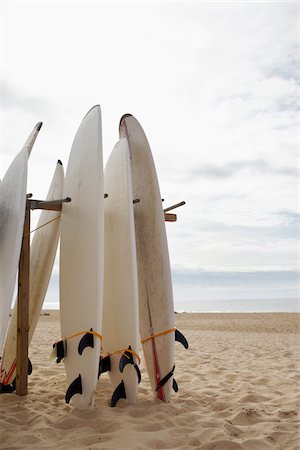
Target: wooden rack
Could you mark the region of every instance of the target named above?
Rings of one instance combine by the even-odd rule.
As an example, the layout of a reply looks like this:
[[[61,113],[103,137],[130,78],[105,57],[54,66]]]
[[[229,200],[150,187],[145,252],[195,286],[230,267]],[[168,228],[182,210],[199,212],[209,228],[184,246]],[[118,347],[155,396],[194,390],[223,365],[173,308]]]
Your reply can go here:
[[[17,311],[17,340],[16,363],[16,394],[21,395],[27,395],[28,373],[28,338],[29,316],[29,284],[30,262],[30,222],[31,210],[40,209],[60,211],[63,203],[66,203],[72,201],[69,197],[60,200],[50,201],[31,200],[31,194],[27,195],[23,232],[23,236],[19,261],[18,282]]]
[[[48,210],[60,211],[63,203],[67,203],[72,200],[68,197],[60,200],[50,201],[44,201],[31,199],[31,193],[26,198],[26,207],[22,243],[19,262],[18,281],[17,312],[17,341],[16,364],[16,394],[22,396],[27,394],[28,376],[28,343],[29,311],[29,287],[30,265],[30,228],[31,210],[39,209]],[[165,221],[173,222],[177,220],[177,215],[168,213],[168,212],[185,204],[184,201],[164,209],[164,213]],[[133,200],[136,203],[140,200]]]

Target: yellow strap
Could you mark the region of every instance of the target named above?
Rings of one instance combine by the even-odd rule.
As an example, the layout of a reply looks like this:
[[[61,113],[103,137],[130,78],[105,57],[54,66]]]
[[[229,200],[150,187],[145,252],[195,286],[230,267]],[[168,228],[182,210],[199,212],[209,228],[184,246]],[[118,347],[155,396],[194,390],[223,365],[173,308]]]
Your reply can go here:
[[[105,357],[111,356],[117,354],[122,354],[129,359],[129,357],[124,353],[126,352],[130,353],[136,357],[138,361],[139,365],[141,362],[141,360],[139,356],[136,352],[131,349],[126,348],[124,349],[116,350],[116,351],[108,353],[101,352],[101,355]]]
[[[148,337],[143,339],[141,339],[141,343],[143,344],[149,340],[153,339],[159,336],[165,335],[172,332],[176,330],[176,327],[173,328],[165,331],[159,332]]]
[[[54,345],[61,341],[62,340],[68,340],[72,338],[76,337],[80,335],[86,334],[88,333],[93,335],[97,337],[102,341],[103,337],[101,334],[95,331],[87,330],[89,331],[84,331],[76,333],[72,335],[65,337],[65,338],[55,342]]]
[[[40,229],[54,221],[60,219],[60,216],[57,217],[49,221],[33,230],[32,230],[28,233],[24,234],[24,236],[27,236],[36,231]]]

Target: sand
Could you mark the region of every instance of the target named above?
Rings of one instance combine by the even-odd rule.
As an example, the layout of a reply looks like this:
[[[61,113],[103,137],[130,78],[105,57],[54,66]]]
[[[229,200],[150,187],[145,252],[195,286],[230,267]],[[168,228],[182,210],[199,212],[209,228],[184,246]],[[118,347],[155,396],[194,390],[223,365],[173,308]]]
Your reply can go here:
[[[0,449],[181,449],[226,450],[300,449],[300,422],[299,418],[300,394],[300,315],[294,314],[176,314],[176,324],[189,340],[190,347],[187,351],[176,342],[176,378],[180,391],[173,395],[171,403],[165,404],[153,399],[143,360],[141,366],[142,377],[137,405],[127,406],[122,399],[114,409],[107,406],[112,390],[107,373],[101,376],[97,389],[95,410],[77,411],[63,401],[66,387],[64,367],[49,360],[51,345],[60,335],[58,311],[49,311],[49,315],[41,315],[30,349],[33,371],[29,379],[28,395],[23,397],[12,394],[0,395]]]

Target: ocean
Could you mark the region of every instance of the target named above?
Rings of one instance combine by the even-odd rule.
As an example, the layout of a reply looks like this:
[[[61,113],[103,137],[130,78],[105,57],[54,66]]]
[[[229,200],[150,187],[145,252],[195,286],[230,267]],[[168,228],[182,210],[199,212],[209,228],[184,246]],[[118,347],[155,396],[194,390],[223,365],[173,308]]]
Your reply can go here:
[[[236,313],[253,313],[255,312],[259,313],[270,312],[300,312],[300,299],[294,298],[286,298],[282,299],[278,298],[268,298],[266,299],[254,299],[214,300],[216,299],[210,300],[188,300],[184,301],[175,299],[174,304],[174,308],[176,312],[207,312],[229,313],[227,312]],[[47,295],[43,307],[45,309],[59,309],[59,300],[49,299]]]
[[[294,298],[286,298],[282,299],[278,298],[265,298],[263,299],[236,299],[232,300],[228,299],[214,300],[179,301],[175,302],[175,311],[180,312],[214,312],[225,313],[229,312],[234,313],[250,313],[255,312],[259,313],[268,312],[300,312],[300,299]]]

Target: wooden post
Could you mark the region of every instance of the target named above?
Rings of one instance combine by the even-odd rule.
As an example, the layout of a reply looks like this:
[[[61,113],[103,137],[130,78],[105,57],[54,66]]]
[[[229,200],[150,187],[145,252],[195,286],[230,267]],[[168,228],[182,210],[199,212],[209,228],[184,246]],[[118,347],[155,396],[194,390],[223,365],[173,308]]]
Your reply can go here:
[[[30,246],[30,200],[27,199],[23,232],[23,236],[19,264],[18,280],[17,317],[17,342],[16,365],[16,393],[19,395],[27,395],[28,367],[28,329],[29,307],[29,280]]]
[[[186,202],[184,201],[181,202],[166,208],[164,210],[165,213],[169,211],[177,208],[186,204]]]
[[[164,217],[166,222],[173,222],[177,221],[177,216],[176,214],[164,213]]]

